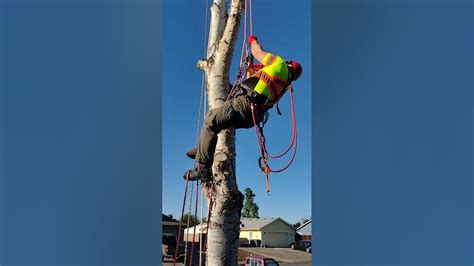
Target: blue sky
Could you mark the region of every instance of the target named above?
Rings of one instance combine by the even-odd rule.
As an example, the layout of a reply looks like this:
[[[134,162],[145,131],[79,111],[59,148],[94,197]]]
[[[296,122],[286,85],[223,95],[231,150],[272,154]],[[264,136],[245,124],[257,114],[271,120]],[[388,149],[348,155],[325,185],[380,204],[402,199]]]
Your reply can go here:
[[[255,0],[255,33],[267,49],[301,61],[305,69],[302,79],[295,84],[300,143],[300,149],[294,166],[284,174],[272,176],[272,197],[265,196],[263,177],[255,166],[258,153],[252,129],[238,132],[239,187],[253,187],[263,217],[281,216],[291,222],[310,213],[309,198],[313,194],[315,265],[473,265],[472,118],[474,44],[472,19],[473,3],[466,1],[367,1],[363,0],[313,1],[314,88],[310,89],[309,2]],[[0,66],[0,254],[2,264],[124,264],[157,265],[160,258],[156,250],[161,238],[160,171],[163,162],[164,212],[178,213],[182,197],[182,172],[193,165],[182,153],[194,145],[201,73],[194,66],[203,53],[204,2],[167,0],[162,20],[159,1],[124,1],[118,3],[106,1],[1,1],[0,12]],[[275,144],[280,138],[285,145],[289,142],[288,105],[283,120],[273,114],[268,129],[270,146],[279,149]],[[285,15],[283,22],[273,28],[264,28],[277,19],[265,17],[268,13]],[[163,121],[164,150],[161,144],[161,117]],[[164,99],[163,118],[161,114],[162,84]],[[317,176],[311,180],[309,172],[316,170]],[[310,130],[310,117],[315,130]]]
[[[311,75],[311,1],[292,1],[292,5],[285,1],[253,1],[253,32],[266,50],[280,55],[286,59],[292,59],[300,62],[304,70],[302,77],[294,84],[295,109],[298,129],[298,153],[292,166],[284,172],[270,175],[271,195],[265,193],[265,179],[257,164],[259,153],[254,129],[237,130],[237,170],[238,186],[241,191],[248,186],[256,193],[256,201],[260,208],[260,217],[281,217],[292,224],[304,217],[311,217]],[[163,16],[163,156],[163,214],[171,213],[177,218],[180,214],[184,190],[184,183],[182,176],[185,170],[193,167],[193,162],[184,155],[185,151],[195,146],[202,72],[195,67],[197,60],[201,59],[204,53],[205,23],[206,10],[204,1],[165,1]],[[291,140],[291,121],[288,94],[281,100],[280,107],[284,116],[278,116],[275,109],[270,111],[270,119],[265,128],[268,149],[272,153],[277,153],[284,150]],[[236,68],[240,55],[242,40],[242,22],[241,32],[237,41],[230,76],[233,83],[236,73]],[[282,162],[270,163],[275,168],[284,165],[289,158],[285,158]]]
[[[302,62],[306,72],[295,85],[300,143],[300,149],[294,166],[284,174],[272,176],[272,197],[265,196],[263,178],[255,163],[258,153],[252,129],[238,132],[239,187],[253,187],[263,217],[281,216],[290,222],[310,214],[310,193],[315,221],[313,225],[314,263],[320,265],[473,265],[472,118],[474,44],[472,19],[473,3],[466,1],[313,1],[314,88],[310,90],[310,2],[254,0],[255,33],[267,49]],[[84,1],[1,1],[0,12],[0,66],[0,254],[2,264],[124,264],[157,265],[157,247],[161,240],[160,176],[163,163],[164,212],[178,214],[182,197],[182,172],[193,165],[182,153],[194,145],[201,73],[194,65],[203,53],[205,2],[168,0],[161,18],[161,1]],[[283,120],[273,114],[268,129],[270,146],[278,150],[277,141],[289,143],[288,105]],[[285,16],[275,28],[267,28],[269,20],[274,25],[278,14]],[[163,121],[163,150],[161,143],[161,117]],[[162,87],[164,99],[163,118],[161,102]],[[308,174],[316,169],[316,179]]]

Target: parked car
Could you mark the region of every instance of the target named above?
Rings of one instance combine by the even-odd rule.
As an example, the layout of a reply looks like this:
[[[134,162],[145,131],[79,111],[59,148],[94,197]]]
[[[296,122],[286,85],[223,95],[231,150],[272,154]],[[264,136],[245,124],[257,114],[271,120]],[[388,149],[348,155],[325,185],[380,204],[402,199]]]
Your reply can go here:
[[[249,240],[246,238],[239,238],[238,243],[239,243],[239,247],[249,247]]]
[[[290,248],[298,250],[302,250],[308,252],[306,253],[311,253],[312,251],[311,245],[311,241],[303,240],[299,240],[301,241],[293,242],[290,246]]]
[[[257,239],[252,239],[250,240],[249,241],[249,247],[260,247],[261,245],[261,240]]]
[[[179,246],[177,245],[177,241],[175,235],[173,234],[167,233],[163,233],[162,238],[162,260],[163,262],[165,258],[174,258],[174,256],[177,246],[178,246],[178,257],[185,254],[184,253],[185,249],[184,244],[180,243]]]
[[[279,266],[279,265],[273,258],[258,256],[253,255],[248,257],[247,257],[245,262],[245,266]]]

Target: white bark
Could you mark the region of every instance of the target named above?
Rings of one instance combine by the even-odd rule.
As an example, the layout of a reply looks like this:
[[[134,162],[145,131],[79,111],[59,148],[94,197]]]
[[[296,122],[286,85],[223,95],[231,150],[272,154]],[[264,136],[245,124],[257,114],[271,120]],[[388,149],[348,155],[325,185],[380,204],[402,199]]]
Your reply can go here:
[[[238,189],[235,174],[235,130],[223,130],[219,134],[212,168],[213,172],[214,186],[204,184],[208,201],[213,203],[209,226],[207,245],[207,265],[237,265],[238,240],[240,229],[240,214],[243,204],[243,197]],[[244,2],[244,0],[232,0],[228,14],[226,8],[226,0],[214,0],[211,10],[211,17],[207,59],[198,62],[198,67],[204,71],[206,75],[210,109],[218,107],[224,103],[227,97],[229,80],[229,71]]]

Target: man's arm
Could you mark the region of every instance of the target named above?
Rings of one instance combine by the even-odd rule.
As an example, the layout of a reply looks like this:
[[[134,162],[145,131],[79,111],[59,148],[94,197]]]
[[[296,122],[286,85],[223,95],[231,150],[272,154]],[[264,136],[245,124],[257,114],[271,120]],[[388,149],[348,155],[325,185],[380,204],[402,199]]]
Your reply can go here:
[[[263,63],[263,60],[265,56],[267,53],[261,46],[258,42],[256,37],[252,35],[250,35],[248,39],[248,41],[251,47],[251,51],[255,59],[256,59],[261,63]]]

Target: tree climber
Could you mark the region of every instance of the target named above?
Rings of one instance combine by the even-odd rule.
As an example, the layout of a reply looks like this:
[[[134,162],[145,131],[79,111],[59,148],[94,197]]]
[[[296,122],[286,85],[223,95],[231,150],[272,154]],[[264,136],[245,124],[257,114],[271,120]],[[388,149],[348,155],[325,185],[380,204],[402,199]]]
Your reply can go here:
[[[279,56],[265,51],[258,42],[254,35],[249,35],[248,40],[252,54],[257,60],[263,64],[262,68],[238,85],[233,92],[233,98],[225,103],[220,107],[209,110],[199,137],[197,148],[186,152],[187,156],[197,161],[196,168],[185,172],[183,178],[192,181],[200,180],[206,182],[212,179],[211,167],[216,146],[217,140],[217,135],[221,130],[231,128],[250,128],[254,126],[252,114],[252,104],[254,107],[254,113],[258,124],[264,119],[264,114],[281,98],[292,81],[297,80],[302,73],[302,69],[299,63],[290,60],[286,61]]]

